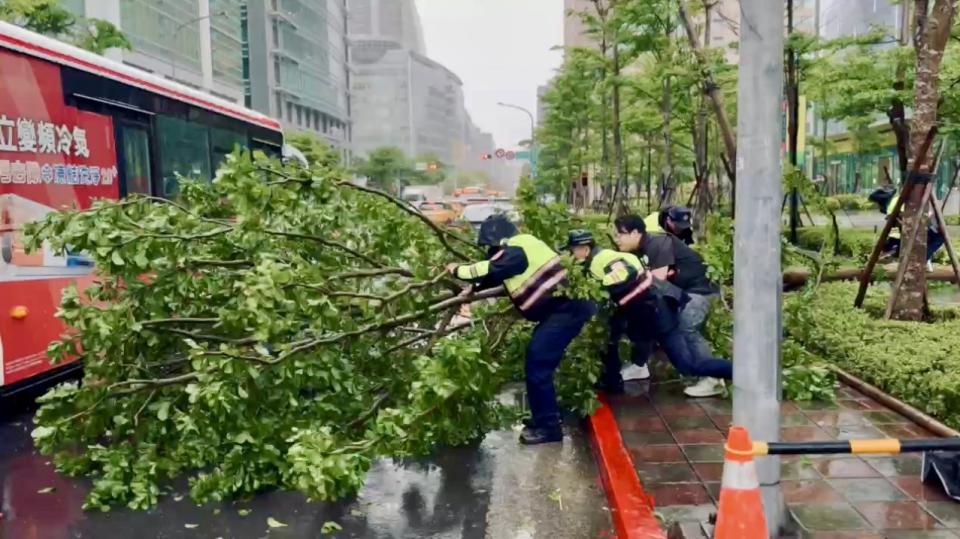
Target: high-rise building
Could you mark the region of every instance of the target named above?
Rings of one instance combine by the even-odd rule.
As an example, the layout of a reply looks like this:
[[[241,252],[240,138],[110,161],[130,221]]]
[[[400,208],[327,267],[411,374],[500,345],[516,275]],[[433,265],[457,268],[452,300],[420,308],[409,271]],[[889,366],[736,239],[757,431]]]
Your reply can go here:
[[[245,0],[61,0],[64,7],[79,16],[107,20],[123,31],[132,45],[132,51],[113,49],[107,52],[108,57],[145,70],[209,92],[223,98],[239,103],[243,103],[241,8]]]
[[[243,55],[246,105],[281,121],[286,130],[308,132],[318,136],[340,150],[345,161],[349,161],[351,134],[351,105],[349,95],[349,81],[348,50],[346,38],[347,18],[346,0],[250,0],[242,11],[246,46]]]
[[[897,33],[901,24],[900,5],[889,0],[820,0],[820,13],[819,20],[821,36],[827,39],[865,34],[875,27],[885,27]]]
[[[426,51],[422,28],[419,16],[414,0],[350,0],[348,22],[351,41],[384,42],[391,43],[425,56]]]
[[[595,13],[594,5],[591,0],[564,0],[564,42],[563,44],[565,48],[578,47],[594,47],[596,44],[593,38],[586,33],[586,27],[581,18],[580,13]]]
[[[351,70],[351,98],[353,117],[353,148],[359,154],[366,154],[379,147],[394,146],[402,149],[411,159],[431,155],[452,168],[451,173],[479,170],[493,165],[481,162],[481,153],[493,153],[492,137],[483,138],[465,110],[462,82],[451,70],[427,57],[420,20],[414,0],[348,0],[348,30]]]
[[[381,146],[397,146],[411,157],[434,153],[443,163],[454,164],[463,156],[465,117],[463,106],[462,82],[456,75],[441,65],[409,49],[398,47],[385,51],[378,61],[353,64],[354,132],[354,148],[359,153],[366,153]]]

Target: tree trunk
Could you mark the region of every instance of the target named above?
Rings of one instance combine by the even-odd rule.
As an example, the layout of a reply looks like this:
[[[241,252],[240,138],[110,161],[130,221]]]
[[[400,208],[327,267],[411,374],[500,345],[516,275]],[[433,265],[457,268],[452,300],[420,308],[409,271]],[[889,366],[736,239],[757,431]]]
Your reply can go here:
[[[697,39],[693,25],[689,17],[685,0],[679,0],[678,5],[679,18],[684,26],[689,43],[703,71],[703,84],[704,92],[710,97],[719,130],[722,137],[726,154],[726,160],[731,166],[725,168],[731,182],[731,187],[735,190],[736,172],[736,136],[730,123],[719,87],[715,82],[712,74],[707,64],[701,47]],[[703,4],[706,12],[706,28],[709,33],[710,18],[709,13],[714,3],[705,0]],[[709,36],[704,40],[704,47],[709,45]]]
[[[696,189],[695,212],[697,217],[694,221],[694,231],[698,238],[703,238],[706,228],[706,215],[709,209],[710,199],[708,154],[709,148],[709,142],[707,120],[707,92],[700,94],[698,109],[694,129],[696,172],[695,191]],[[708,2],[704,2],[704,26],[703,43],[710,43],[711,29],[711,9],[713,5]]]
[[[600,84],[601,92],[601,157],[602,169],[601,182],[602,188],[601,192],[607,192],[607,183],[609,180],[609,173],[610,167],[609,159],[608,128],[607,121],[608,103],[605,85],[607,78],[607,59],[608,49],[607,20],[609,12],[609,7],[603,5],[602,0],[592,0],[599,19],[601,23],[601,31],[600,50],[602,59]],[[614,46],[616,49],[616,42]]]
[[[956,10],[953,0],[936,0],[931,15],[927,16],[928,0],[915,0],[915,25],[914,44],[916,51],[915,103],[910,134],[910,155],[916,158],[927,134],[937,123],[938,83],[941,62]],[[924,188],[913,189],[903,211],[903,230],[908,233],[902,236],[903,246],[910,244],[909,231],[918,230],[917,237],[913,239],[910,252],[901,252],[898,273],[902,275],[897,292],[893,294],[888,310],[891,318],[899,320],[920,320],[924,317],[926,290],[926,229],[927,215],[922,203]],[[933,167],[923,167],[928,171]]]
[[[613,106],[613,116],[612,121],[615,168],[615,185],[611,207],[611,211],[620,211],[616,208],[620,195],[620,191],[624,183],[624,156],[621,129],[620,114],[620,89],[619,80],[620,70],[618,46],[615,39],[612,56],[613,80],[612,96]]]
[[[788,116],[789,159],[792,167],[796,168],[798,164],[798,159],[799,107],[799,80],[798,76],[796,52],[792,46],[787,50],[786,75],[787,84]],[[799,192],[795,186],[789,194],[790,200],[790,242],[795,245],[798,243],[797,229],[800,224]],[[793,33],[794,27],[794,0],[787,0],[787,29],[788,35]]]
[[[662,133],[664,146],[663,165],[661,172],[661,191],[659,199],[660,205],[668,204],[672,195],[673,159],[672,161],[672,136],[670,124],[672,115],[671,84],[670,76],[666,76],[663,83],[663,93],[661,107],[662,116],[664,125]]]

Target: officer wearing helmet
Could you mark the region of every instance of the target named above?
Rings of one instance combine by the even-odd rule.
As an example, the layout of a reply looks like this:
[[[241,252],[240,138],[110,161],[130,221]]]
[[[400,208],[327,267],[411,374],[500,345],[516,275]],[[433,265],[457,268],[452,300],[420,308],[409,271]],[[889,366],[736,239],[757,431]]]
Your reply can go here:
[[[664,207],[659,211],[651,214],[644,219],[644,223],[648,232],[658,234],[670,234],[679,238],[688,245],[694,244],[692,228],[692,210],[683,206],[668,205]]]
[[[608,291],[616,307],[611,323],[611,330],[623,328],[634,347],[634,361],[645,365],[654,341],[659,342],[668,359],[681,374],[689,376],[708,376],[726,379],[732,378],[732,364],[727,360],[701,355],[691,347],[679,323],[680,311],[688,300],[687,295],[673,284],[655,278],[635,255],[597,247],[591,232],[584,230],[574,230],[569,233],[567,247],[577,260],[584,263],[589,275],[599,280]],[[623,388],[617,339],[609,343],[604,359],[604,371],[600,388],[613,393],[623,392]]]
[[[448,264],[447,270],[461,280],[472,283],[480,289],[504,285],[514,305],[523,317],[537,323],[526,351],[525,374],[527,391],[532,417],[524,422],[525,426],[520,435],[520,443],[529,445],[561,441],[563,437],[553,378],[566,349],[596,311],[592,302],[565,297],[557,291],[565,281],[566,271],[561,264],[559,255],[545,243],[532,235],[519,233],[517,229],[504,215],[493,215],[486,219],[480,227],[478,245],[487,249],[487,259],[473,264]]]

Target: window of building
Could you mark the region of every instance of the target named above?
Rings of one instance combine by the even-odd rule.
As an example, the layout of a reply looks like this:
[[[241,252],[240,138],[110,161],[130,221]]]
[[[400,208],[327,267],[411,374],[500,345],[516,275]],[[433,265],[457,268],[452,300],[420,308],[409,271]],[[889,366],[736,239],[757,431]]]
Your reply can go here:
[[[297,104],[296,109],[297,125],[303,125],[303,110],[301,106]]]
[[[160,115],[156,122],[160,153],[160,166],[162,182],[162,196],[169,197],[176,195],[179,190],[179,177],[210,181],[211,177],[211,168],[208,129],[203,125]]]
[[[283,82],[281,76],[281,70],[279,61],[275,61],[273,64],[274,68],[274,76],[276,84],[281,85]]]
[[[292,122],[293,120],[293,105],[290,101],[286,103],[287,113],[287,121]]]
[[[278,92],[275,97],[276,102],[275,105],[276,107],[274,112],[274,116],[282,118],[283,110],[283,102],[282,97]]]
[[[272,23],[271,33],[272,35],[272,42],[274,47],[279,47],[280,42],[279,41],[279,34],[280,34],[278,22],[275,19]]]

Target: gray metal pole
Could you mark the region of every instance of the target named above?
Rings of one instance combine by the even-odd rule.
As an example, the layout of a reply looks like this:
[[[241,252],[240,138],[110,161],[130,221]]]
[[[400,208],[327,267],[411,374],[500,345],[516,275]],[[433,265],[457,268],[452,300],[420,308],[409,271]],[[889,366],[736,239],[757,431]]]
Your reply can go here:
[[[781,102],[783,86],[784,2],[767,0],[741,0],[738,99],[737,203],[735,216],[734,363],[733,421],[746,427],[754,440],[775,441],[779,436],[781,309],[782,276],[781,271],[780,215],[782,198],[780,145],[781,137]],[[776,456],[758,459],[757,468],[770,536],[775,537],[783,522],[783,500],[779,485],[781,464]]]

